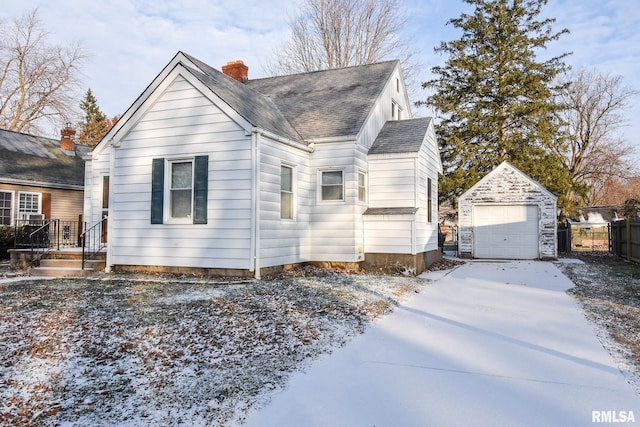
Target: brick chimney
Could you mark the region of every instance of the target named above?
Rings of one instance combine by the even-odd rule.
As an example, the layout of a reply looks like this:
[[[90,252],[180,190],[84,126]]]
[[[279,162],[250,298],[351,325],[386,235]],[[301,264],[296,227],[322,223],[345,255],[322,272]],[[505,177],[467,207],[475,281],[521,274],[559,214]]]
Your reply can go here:
[[[222,66],[222,72],[227,75],[244,84],[248,79],[248,67],[244,64],[242,60],[237,60],[235,61],[229,61],[226,65]]]
[[[71,123],[67,123],[65,127],[61,132],[61,141],[60,145],[61,149],[70,152],[75,152],[75,143],[74,138],[76,131],[71,127]]]

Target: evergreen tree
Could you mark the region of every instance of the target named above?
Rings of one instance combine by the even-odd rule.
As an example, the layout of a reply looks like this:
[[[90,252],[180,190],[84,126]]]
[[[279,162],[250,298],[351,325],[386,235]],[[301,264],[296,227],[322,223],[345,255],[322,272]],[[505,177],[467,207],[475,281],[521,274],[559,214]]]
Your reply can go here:
[[[475,7],[475,12],[451,19],[449,23],[463,32],[459,40],[443,42],[434,50],[449,56],[444,65],[432,68],[436,78],[422,85],[433,91],[425,103],[435,109],[439,117],[438,134],[445,175],[440,184],[441,201],[449,201],[455,206],[456,198],[503,161],[507,160],[540,182],[557,195],[565,194],[570,181],[560,158],[551,148],[562,143],[555,112],[562,107],[554,102],[554,80],[568,69],[563,61],[565,54],[541,62],[537,56],[538,52],[568,30],[553,32],[551,25],[555,19],[537,19],[546,0],[464,0]]]
[[[79,143],[92,146],[96,146],[112,126],[110,122],[97,105],[97,101],[89,87],[84,98],[80,104],[80,107],[84,113],[83,121],[81,127],[79,138]]]

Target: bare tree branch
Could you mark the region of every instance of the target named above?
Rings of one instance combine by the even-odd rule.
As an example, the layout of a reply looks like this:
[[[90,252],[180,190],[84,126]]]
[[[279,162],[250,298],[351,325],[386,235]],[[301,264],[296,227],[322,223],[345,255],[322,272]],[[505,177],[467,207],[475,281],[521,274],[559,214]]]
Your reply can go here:
[[[576,187],[582,189],[582,194],[576,193],[566,195],[580,203],[591,204],[604,200],[608,183],[628,180],[639,172],[631,159],[634,151],[632,146],[619,138],[618,131],[626,122],[623,113],[631,97],[635,96],[638,92],[624,85],[621,76],[604,75],[595,70],[582,69],[569,76],[560,97],[560,102],[566,106],[560,117],[565,125],[566,140],[559,152],[564,158]]]
[[[14,131],[35,133],[40,131],[44,119],[54,123],[68,120],[73,114],[80,82],[80,72],[79,68],[88,57],[79,42],[73,42],[67,46],[54,45],[48,42],[49,33],[44,30],[38,16],[38,10],[34,10],[15,19],[10,23],[0,22],[0,60],[3,65],[0,75],[0,127]]]
[[[306,72],[357,65],[368,64],[391,59],[398,59],[402,62],[404,76],[409,86],[418,85],[414,81],[420,65],[416,63],[415,49],[410,46],[410,41],[402,38],[400,33],[406,21],[402,13],[398,0],[306,0],[301,13],[289,22],[291,34],[288,40],[274,51],[273,57],[265,66],[267,72],[273,75]]]

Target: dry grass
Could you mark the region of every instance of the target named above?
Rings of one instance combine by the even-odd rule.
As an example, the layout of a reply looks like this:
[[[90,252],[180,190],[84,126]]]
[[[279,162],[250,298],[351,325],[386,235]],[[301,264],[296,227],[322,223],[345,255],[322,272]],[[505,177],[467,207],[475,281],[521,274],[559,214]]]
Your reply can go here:
[[[399,301],[420,290],[426,283],[422,279],[399,276],[353,275],[313,268],[291,272],[276,279],[263,281],[215,282],[190,278],[123,276],[102,280],[64,280],[0,283],[0,425],[50,426],[57,425],[226,425],[240,422],[246,410],[276,388],[280,388],[291,373],[304,368],[315,358],[336,348],[363,331],[369,321],[392,310]]]

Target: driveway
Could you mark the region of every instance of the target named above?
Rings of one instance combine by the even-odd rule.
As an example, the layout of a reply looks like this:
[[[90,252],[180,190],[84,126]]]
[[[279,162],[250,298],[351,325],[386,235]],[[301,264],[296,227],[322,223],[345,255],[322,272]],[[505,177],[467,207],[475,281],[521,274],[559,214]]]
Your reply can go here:
[[[285,391],[275,394],[269,406],[248,415],[247,426],[404,426],[571,426],[602,425],[609,421],[617,425],[640,425],[640,400],[597,339],[592,327],[585,319],[578,305],[565,292],[573,284],[552,263],[535,261],[469,262],[448,273],[428,273],[434,281],[426,290],[368,328],[366,332],[332,354],[316,361],[306,372],[294,375]]]

